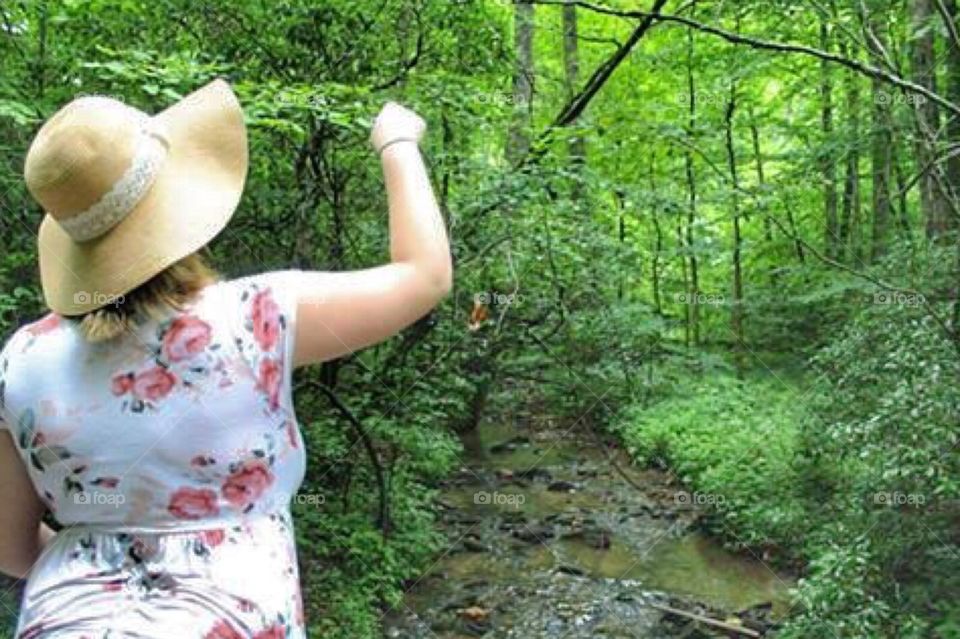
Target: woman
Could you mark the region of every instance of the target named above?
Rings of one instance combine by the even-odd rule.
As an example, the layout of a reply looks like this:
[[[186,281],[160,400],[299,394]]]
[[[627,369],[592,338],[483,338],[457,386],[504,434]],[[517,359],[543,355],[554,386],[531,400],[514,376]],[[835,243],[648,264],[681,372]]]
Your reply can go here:
[[[51,314],[14,332],[0,351],[0,393],[6,435],[0,436],[0,570],[27,579],[17,632],[20,639],[102,637],[238,639],[306,636],[289,504],[304,476],[305,453],[291,398],[292,368],[338,357],[389,337],[428,312],[450,291],[452,272],[447,236],[417,145],[426,127],[418,115],[389,102],[375,120],[370,140],[382,159],[389,206],[391,264],[353,272],[274,271],[221,281],[198,253],[223,228],[238,204],[247,173],[247,142],[241,107],[226,81],[216,80],[153,117],[111,98],[80,97],[45,122],[28,151],[24,169],[27,187],[46,212],[38,236],[41,283]],[[62,527],[57,533],[40,521],[48,508]]]

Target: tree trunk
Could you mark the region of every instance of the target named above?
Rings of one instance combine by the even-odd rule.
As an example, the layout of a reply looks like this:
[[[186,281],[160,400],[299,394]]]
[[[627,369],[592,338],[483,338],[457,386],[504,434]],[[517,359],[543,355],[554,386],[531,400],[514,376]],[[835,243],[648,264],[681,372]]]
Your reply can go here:
[[[897,200],[898,206],[896,211],[902,233],[902,238],[908,242],[912,242],[912,234],[907,201],[907,190],[906,178],[895,147],[893,161],[893,166],[897,189],[898,196]]]
[[[915,112],[917,133],[916,158],[921,174],[918,182],[921,208],[927,236],[935,241],[946,231],[950,214],[947,203],[937,183],[935,172],[940,170],[940,166],[930,164],[936,156],[936,140],[940,126],[939,108],[933,101],[913,99],[912,104]],[[937,92],[935,49],[932,0],[912,0],[912,35],[911,58],[913,81],[933,92]]]
[[[832,69],[830,63],[821,60],[820,74],[821,78],[820,92],[821,96],[821,123],[823,139],[821,158],[824,204],[825,233],[824,242],[824,253],[831,258],[836,258],[838,252],[838,213],[836,154],[832,149],[833,139]],[[820,45],[824,51],[830,51],[830,34],[826,21],[820,20]]]
[[[731,82],[730,96],[725,109],[725,141],[732,188],[731,196],[732,210],[732,260],[733,272],[732,295],[731,329],[736,340],[734,351],[734,357],[738,376],[743,377],[744,364],[743,299],[743,287],[741,257],[742,239],[740,223],[739,192],[739,186],[733,137],[733,117],[736,106],[736,82]]]
[[[871,81],[873,93],[872,130],[871,134],[872,192],[873,221],[871,243],[871,260],[875,260],[882,256],[888,248],[891,211],[891,198],[890,189],[892,170],[892,139],[891,130],[892,122],[890,105],[895,95],[892,89],[883,82],[877,79]],[[867,38],[868,46],[875,61],[882,63],[883,55],[878,46],[883,46],[885,30],[879,21],[871,17],[868,23],[876,39]]]
[[[662,251],[663,243],[663,236],[657,209],[658,207],[655,202],[651,208],[651,220],[654,228],[655,238],[655,245],[652,257],[652,279],[651,283],[655,309],[658,315],[662,315],[662,301],[660,289],[660,267],[659,262]],[[650,184],[652,193],[657,193],[655,176],[656,170],[655,159],[655,155],[651,154],[650,158]]]
[[[764,193],[765,183],[765,177],[761,149],[759,138],[759,130],[751,107],[750,112],[750,124],[751,138],[755,161],[755,167],[757,175],[759,191]],[[770,246],[773,242],[773,234],[772,225],[767,215],[763,215],[764,239]]]
[[[861,216],[861,202],[859,169],[860,159],[860,90],[859,75],[848,71],[846,89],[846,136],[844,170],[845,171],[840,222],[839,223],[839,251],[836,258],[843,263],[849,256],[855,263],[860,261],[858,235]],[[841,54],[847,56],[846,46],[841,45]]]
[[[618,188],[614,190],[614,197],[617,205],[618,217],[618,246],[619,252],[618,257],[622,260],[623,249],[626,243],[625,212],[625,192]],[[618,301],[623,301],[625,290],[625,269],[618,269],[618,276],[617,297]]]
[[[947,66],[945,94],[953,104],[960,104],[960,51],[955,38],[951,36],[947,41],[946,68]],[[945,189],[951,203],[956,204],[957,196],[960,192],[960,157],[953,155],[947,159]],[[954,236],[953,240],[956,244],[957,257],[955,261],[956,267],[952,323],[956,341],[960,341],[960,240]],[[956,26],[960,17],[960,9],[956,0],[943,0],[942,7],[947,15],[942,17],[952,25],[951,32],[956,33]],[[949,117],[946,126],[948,139],[951,144],[960,143],[960,120],[956,117]],[[960,226],[960,222],[956,215],[950,215],[948,222],[949,230],[956,231]],[[955,209],[951,206],[951,212]]]
[[[579,66],[578,43],[577,10],[576,4],[564,4],[562,12],[563,22],[563,56],[568,99],[572,99],[577,94],[579,83]],[[569,153],[574,183],[571,198],[575,205],[580,201],[583,188],[583,178],[581,169],[585,160],[585,142],[582,135],[575,133],[569,143]]]
[[[960,104],[960,49],[952,37],[947,39],[945,93],[948,100],[955,104]],[[960,155],[954,154],[946,160],[946,178],[944,182],[947,197],[950,201],[955,203],[960,195]],[[960,144],[960,118],[954,117],[948,117],[946,124],[946,130],[948,139],[951,144]],[[943,0],[943,5],[953,25],[957,25],[960,15],[960,9],[956,0]],[[955,215],[949,215],[946,226],[952,231],[956,231],[960,226],[960,219]]]
[[[513,80],[513,99],[514,115],[510,128],[507,149],[507,159],[514,164],[528,152],[530,144],[530,128],[533,79],[534,75],[533,58],[534,6],[529,0],[517,0],[514,4],[514,34],[515,66]]]
[[[680,259],[680,264],[682,287],[684,291],[690,291],[688,264],[684,249],[684,217],[678,213],[676,217],[676,228],[677,252]],[[684,295],[684,346],[690,348],[692,335],[691,328],[691,308],[695,300],[691,300],[688,295]]]
[[[689,262],[688,312],[687,319],[687,341],[695,346],[700,344],[700,328],[698,259],[694,243],[694,227],[697,216],[697,194],[693,153],[691,149],[695,143],[696,137],[696,89],[693,71],[694,60],[693,59],[694,52],[693,29],[687,29],[687,64],[688,120],[687,133],[689,144],[685,151],[684,161],[689,200],[687,216],[685,246]],[[695,14],[697,0],[693,0],[691,7],[691,17]]]

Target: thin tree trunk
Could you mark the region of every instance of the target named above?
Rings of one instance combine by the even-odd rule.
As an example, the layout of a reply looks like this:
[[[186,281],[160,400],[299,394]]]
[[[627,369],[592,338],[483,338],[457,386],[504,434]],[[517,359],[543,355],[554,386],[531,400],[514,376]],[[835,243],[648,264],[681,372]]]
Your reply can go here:
[[[762,192],[765,186],[765,177],[763,165],[761,149],[759,139],[759,131],[751,106],[750,113],[750,126],[752,146],[754,151],[755,163],[759,189]],[[764,215],[764,238],[768,245],[773,243],[772,225],[768,216]]]
[[[855,262],[859,260],[859,244],[856,240],[861,216],[861,202],[859,170],[860,158],[860,88],[859,75],[848,71],[846,89],[846,143],[844,168],[845,172],[842,199],[841,215],[839,225],[839,251],[836,257],[841,263],[851,256]],[[846,46],[841,45],[841,54],[847,56]]]
[[[908,242],[912,242],[912,234],[909,216],[909,211],[907,201],[907,188],[906,179],[903,172],[903,168],[894,153],[893,167],[897,185],[898,201],[897,214],[903,239]]]
[[[795,249],[798,259],[801,264],[805,263],[805,252],[803,243],[800,238],[795,221],[795,217],[788,200],[784,200],[784,206],[787,217],[788,226],[791,237],[795,238],[794,243]]]
[[[948,100],[955,104],[960,104],[960,47],[952,37],[947,39],[945,86],[944,91]],[[960,156],[953,154],[947,159],[946,166],[945,190],[948,203],[956,203],[960,193]],[[948,139],[951,144],[960,144],[960,118],[951,115],[947,118],[946,129]],[[960,9],[956,0],[943,0],[943,5],[953,26],[954,33],[958,29],[957,24],[960,19]],[[956,214],[948,216],[947,225],[950,231],[956,231],[960,226],[960,220]],[[953,212],[953,207],[949,206],[950,211]]]
[[[916,157],[917,165],[923,170],[918,182],[921,206],[927,237],[936,240],[947,230],[950,212],[944,197],[937,184],[935,173],[940,167],[930,163],[936,156],[936,139],[940,126],[939,106],[928,100],[913,100],[917,132]],[[912,35],[911,58],[913,81],[933,92],[937,92],[935,48],[935,34],[932,22],[933,15],[932,0],[912,0]]]
[[[46,63],[48,24],[48,4],[44,1],[39,3],[40,16],[38,34],[38,57],[34,74],[37,85],[37,94],[38,100],[44,99],[46,88]]]
[[[739,186],[733,137],[733,117],[736,106],[736,83],[731,81],[730,96],[725,111],[725,141],[732,188],[731,196],[732,210],[732,264],[733,268],[731,329],[735,337],[734,357],[738,376],[743,377],[744,367],[743,295],[742,265],[741,260],[742,239],[740,223]]]
[[[762,194],[765,190],[765,175],[759,135],[759,128],[756,123],[756,119],[752,106],[748,106],[752,147],[754,155],[755,167],[757,177],[758,189]],[[772,224],[769,216],[765,211],[761,211],[763,220],[764,230],[764,237],[768,248],[773,248],[773,243]],[[776,265],[772,264],[770,270],[770,276],[771,284],[776,285],[778,278]]]
[[[507,158],[513,164],[528,153],[530,145],[530,129],[533,79],[534,75],[533,58],[534,6],[529,0],[517,0],[514,4],[514,34],[515,66],[513,80],[513,97],[514,115],[510,128],[507,149]]]
[[[947,99],[954,103],[960,103],[960,47],[955,36],[947,39],[946,85],[945,90]],[[945,186],[952,205],[950,211],[954,211],[960,189],[960,157],[953,155],[947,161]],[[954,277],[955,282],[952,325],[956,341],[960,341],[960,242],[955,236],[952,240],[956,243],[957,257],[955,263],[956,273]],[[956,36],[958,19],[960,19],[960,9],[956,0],[943,0],[942,7],[946,13],[943,19],[949,21],[951,33]],[[960,143],[960,118],[949,116],[946,125],[948,139],[951,144]],[[960,226],[960,221],[955,214],[949,217],[949,229],[955,232]]]
[[[873,96],[872,129],[871,139],[872,143],[871,159],[872,165],[872,196],[873,220],[871,242],[871,260],[876,260],[887,251],[889,239],[889,230],[892,206],[890,189],[892,169],[892,145],[890,104],[894,95],[891,89],[875,77],[872,81]],[[876,61],[882,62],[883,56],[882,49],[885,31],[879,21],[871,17],[867,22],[875,37],[868,38],[868,48]]]
[[[565,4],[562,11],[563,25],[563,56],[568,99],[572,99],[577,93],[579,82],[579,61],[577,15],[577,7],[573,4]],[[580,201],[583,189],[583,177],[581,169],[585,161],[585,142],[582,135],[575,133],[569,143],[569,153],[574,183],[571,198],[575,205]]]
[[[690,291],[688,265],[684,249],[684,216],[677,214],[676,219],[676,233],[678,252],[680,259],[680,263],[682,286],[684,291]],[[685,347],[690,348],[692,335],[691,328],[691,307],[696,301],[691,299],[685,295],[684,303],[684,341]]]
[[[700,334],[699,282],[697,253],[695,247],[694,227],[697,217],[697,195],[694,160],[692,149],[696,140],[696,88],[694,74],[694,49],[693,30],[687,29],[687,59],[686,63],[688,102],[688,118],[687,135],[690,143],[685,150],[684,161],[689,200],[687,216],[685,247],[689,264],[688,308],[686,337],[688,344],[699,345],[701,340]],[[695,15],[697,1],[693,0],[691,7],[691,15]]]
[[[655,202],[651,209],[651,220],[654,227],[655,237],[655,245],[652,258],[652,278],[651,283],[655,309],[658,315],[662,315],[662,300],[660,291],[659,262],[663,244],[663,236],[658,215],[658,207]],[[650,166],[650,184],[652,193],[657,193],[655,175],[656,169],[655,156],[651,153]]]
[[[622,256],[623,249],[625,245],[626,236],[625,221],[625,193],[618,188],[614,190],[614,197],[617,204],[618,218],[618,249],[620,253],[618,257]],[[625,288],[625,269],[618,269],[618,277],[617,298],[621,302],[624,298]]]
[[[820,75],[821,79],[820,93],[821,97],[821,123],[824,145],[821,154],[825,221],[824,238],[824,253],[834,260],[838,253],[838,217],[837,174],[835,153],[832,149],[833,139],[833,93],[831,65],[825,61],[821,61]],[[831,38],[826,21],[820,20],[820,42],[822,50],[829,51]]]

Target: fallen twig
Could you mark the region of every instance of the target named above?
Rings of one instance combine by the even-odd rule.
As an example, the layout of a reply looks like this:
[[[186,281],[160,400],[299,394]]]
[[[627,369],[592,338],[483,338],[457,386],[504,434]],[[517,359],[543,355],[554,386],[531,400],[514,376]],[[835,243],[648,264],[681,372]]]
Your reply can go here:
[[[754,630],[738,625],[732,624],[695,613],[675,608],[654,602],[650,602],[649,605],[654,608],[663,612],[699,622],[712,627],[739,634],[747,637],[758,638],[763,637],[760,633]]]

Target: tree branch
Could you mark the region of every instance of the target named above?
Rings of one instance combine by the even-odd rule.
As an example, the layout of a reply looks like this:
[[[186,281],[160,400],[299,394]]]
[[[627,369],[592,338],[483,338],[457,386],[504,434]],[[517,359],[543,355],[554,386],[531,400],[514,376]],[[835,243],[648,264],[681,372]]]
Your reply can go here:
[[[655,23],[655,17],[668,0],[655,0],[651,12],[643,14],[641,21],[624,44],[596,69],[579,93],[569,101],[555,118],[552,124],[536,139],[535,148],[518,162],[516,169],[536,160],[546,152],[546,148],[555,130],[569,125],[576,121],[599,91],[635,46]],[[535,4],[564,4],[562,3],[548,3],[531,0]],[[572,2],[578,5],[582,3]]]
[[[922,86],[880,68],[825,51],[804,45],[769,41],[742,35],[680,16],[661,14],[654,12],[619,10],[597,5],[581,0],[569,0],[570,3],[601,14],[644,20],[641,26],[648,24],[648,21],[673,22],[716,36],[735,44],[740,44],[759,49],[790,53],[796,53],[835,63],[855,71],[865,76],[886,82],[911,93],[922,95],[955,115],[960,116],[960,107],[936,93]],[[532,0],[538,4],[553,5],[565,4],[563,0]]]
[[[341,415],[349,421],[354,428],[366,451],[374,471],[377,482],[379,494],[379,511],[377,524],[384,536],[389,534],[391,527],[389,508],[389,496],[382,463],[372,440],[365,430],[361,422],[343,402],[330,387],[318,381],[306,380],[297,388],[308,387],[323,392]]]

